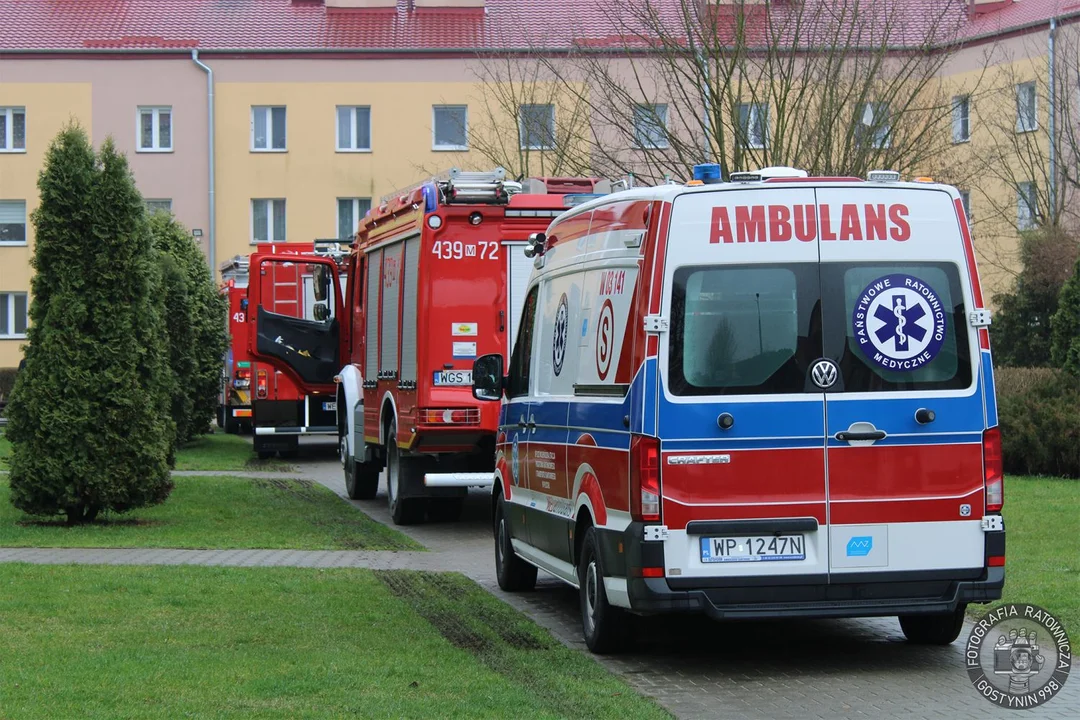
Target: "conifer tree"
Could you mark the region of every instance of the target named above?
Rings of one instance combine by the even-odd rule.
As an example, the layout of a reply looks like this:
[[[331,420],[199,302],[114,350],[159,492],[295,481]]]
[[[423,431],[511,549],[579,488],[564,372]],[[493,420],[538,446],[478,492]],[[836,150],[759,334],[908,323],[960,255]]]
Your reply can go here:
[[[1052,358],[1055,364],[1071,374],[1080,377],[1080,259],[1078,259],[1072,274],[1064,284],[1059,295],[1058,308],[1052,319]]]
[[[70,124],[50,144],[39,179],[40,204],[30,216],[35,227],[34,275],[25,369],[20,373],[8,408],[9,424],[7,435],[12,444],[10,480],[12,504],[29,514],[66,516],[70,524],[93,521],[101,511],[120,512],[165,501],[173,486],[169,471],[174,430],[169,415],[168,370],[163,346],[164,324],[154,294],[161,282],[143,204],[126,161],[108,139],[96,157],[84,129]]]

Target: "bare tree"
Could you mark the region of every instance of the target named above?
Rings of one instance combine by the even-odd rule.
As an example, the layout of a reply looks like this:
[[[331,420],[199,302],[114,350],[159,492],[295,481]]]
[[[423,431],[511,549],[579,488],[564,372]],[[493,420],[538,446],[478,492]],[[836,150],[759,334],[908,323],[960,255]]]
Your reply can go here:
[[[555,85],[568,106],[587,109],[588,170],[611,177],[633,173],[648,182],[686,177],[692,164],[719,160],[728,170],[790,164],[816,174],[864,175],[869,169],[888,168],[908,173],[934,166],[948,172],[950,99],[941,82],[941,69],[957,49],[957,32],[966,15],[966,1],[951,0],[920,9],[919,22],[910,22],[910,4],[899,0],[848,0],[757,3],[747,0],[596,0],[605,31],[578,36],[568,52],[555,53],[536,42],[526,61],[490,55],[478,61],[488,72],[504,63],[532,64],[534,76]],[[495,83],[484,91],[501,111],[513,97],[500,96]],[[576,167],[582,159],[576,150],[568,167]]]

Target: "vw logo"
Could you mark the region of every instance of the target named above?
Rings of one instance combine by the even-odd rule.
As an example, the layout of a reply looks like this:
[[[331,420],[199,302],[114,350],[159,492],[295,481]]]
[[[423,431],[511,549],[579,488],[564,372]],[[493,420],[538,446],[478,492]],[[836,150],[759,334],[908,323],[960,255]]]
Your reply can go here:
[[[819,387],[823,389],[827,389],[834,385],[838,376],[838,370],[836,364],[830,360],[825,359],[817,361],[812,367],[811,374],[813,382]]]

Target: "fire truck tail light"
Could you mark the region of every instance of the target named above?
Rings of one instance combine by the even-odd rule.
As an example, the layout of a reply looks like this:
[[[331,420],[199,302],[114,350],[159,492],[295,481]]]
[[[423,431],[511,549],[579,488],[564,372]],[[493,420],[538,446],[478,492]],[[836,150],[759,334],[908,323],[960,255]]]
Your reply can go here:
[[[250,368],[238,368],[235,373],[235,379],[245,379],[250,380],[251,376],[251,372]]]
[[[996,427],[985,430],[983,437],[983,445],[985,480],[985,506],[986,512],[1000,512],[1003,506],[1003,466],[1000,429]]]
[[[634,519],[644,521],[660,521],[660,483],[659,440],[653,437],[637,436],[631,441],[631,513]]]
[[[440,425],[469,425],[478,424],[480,420],[480,413],[478,408],[423,408],[419,410],[421,424]]]
[[[259,369],[257,373],[256,394],[257,398],[263,399],[267,397],[268,393],[268,378],[267,371]]]

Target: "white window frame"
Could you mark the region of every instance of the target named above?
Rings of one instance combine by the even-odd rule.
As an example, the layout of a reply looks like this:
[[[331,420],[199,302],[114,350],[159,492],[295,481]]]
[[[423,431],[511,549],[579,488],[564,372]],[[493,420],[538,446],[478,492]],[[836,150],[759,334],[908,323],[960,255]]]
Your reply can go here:
[[[342,200],[351,202],[351,208],[353,219],[353,225],[357,226],[362,217],[360,213],[360,200],[367,200],[369,209],[372,207],[371,202],[371,198],[347,197],[338,197],[335,206],[335,211],[339,210],[338,206]],[[354,226],[353,230],[347,237],[352,238],[356,231]],[[340,218],[336,216],[335,221],[336,226]],[[338,227],[338,232],[340,235],[340,227]]]
[[[458,104],[438,104],[432,106],[432,151],[467,151],[469,148],[469,128],[468,105]],[[437,142],[436,119],[438,109],[451,110],[455,109],[464,111],[464,130],[465,144],[459,145],[440,144]]]
[[[668,103],[636,103],[634,110],[634,146],[638,149],[664,149],[669,147],[668,132]],[[663,138],[656,142],[642,142],[653,128],[652,126],[639,126],[639,120],[645,122],[653,117],[660,121],[658,129],[662,131]]]
[[[267,209],[267,240],[264,242],[283,243],[287,242],[287,206],[285,198],[252,198],[250,202],[249,211],[249,244],[254,245],[258,244],[260,241],[256,239],[255,232],[254,207],[256,202],[264,202],[271,203]],[[274,224],[273,219],[273,202],[281,202],[283,206],[283,213],[285,218],[284,227],[285,236],[279,239],[273,237]]]
[[[874,149],[887,149],[891,147],[892,125],[891,109],[888,103],[883,101],[870,101],[862,104],[860,111],[855,120],[862,129],[860,136],[864,141],[869,141]],[[875,128],[877,121],[877,112],[882,108],[887,114],[888,123]],[[868,126],[862,123],[868,110],[873,116],[872,124]],[[879,137],[880,132],[883,136]]]
[[[26,200],[4,199],[0,199],[0,202],[7,203],[22,203],[22,223],[24,227],[24,239],[20,242],[13,242],[0,240],[0,247],[27,247],[29,234],[27,204]]]
[[[959,95],[952,98],[952,143],[957,144],[970,142],[971,136],[970,105],[970,95]]]
[[[555,150],[558,144],[556,134],[556,112],[554,104],[550,103],[521,103],[518,108],[519,144],[521,150],[529,150],[546,151]],[[526,107],[545,107],[550,109],[550,127],[551,131],[550,135],[552,144],[550,146],[540,145],[531,146],[526,144],[526,136],[523,109]]]
[[[740,103],[738,110],[741,134],[745,137],[748,149],[763,149],[767,147],[769,136],[769,108],[768,103],[750,102],[748,103]],[[758,119],[763,111],[765,115],[764,129],[763,127],[764,136],[754,138],[752,130],[759,126]],[[742,127],[742,111],[743,107],[747,108],[746,125]]]
[[[29,293],[25,291],[2,291],[0,295],[5,295],[8,297],[7,310],[7,326],[11,332],[0,334],[0,339],[26,339],[27,333],[14,333],[15,321],[15,307],[14,296],[19,295],[26,296],[26,308],[27,312],[26,323],[27,328],[29,328],[29,308],[30,306]]]
[[[136,116],[136,152],[141,153],[166,153],[173,152],[175,129],[172,106],[138,106]],[[152,116],[152,147],[146,147],[142,146],[142,117],[148,113]],[[168,114],[170,119],[169,146],[162,146],[160,142],[160,119],[162,114]]]
[[[1016,115],[1016,133],[1032,132],[1038,129],[1038,99],[1035,81],[1029,81],[1022,83],[1018,83],[1015,87]],[[1022,93],[1026,96],[1029,92],[1031,101],[1030,115],[1026,115],[1022,103]],[[1030,119],[1030,126],[1026,123]]]
[[[1025,181],[1017,183],[1017,229],[1022,231],[1037,228],[1038,211],[1037,204],[1037,189],[1033,181]]]
[[[334,119],[335,133],[335,144],[336,152],[343,153],[370,153],[373,137],[371,105],[338,105],[335,109]],[[359,109],[367,110],[368,119],[368,147],[356,147],[356,116]],[[342,109],[348,109],[350,113],[350,136],[347,146],[343,146],[340,131],[339,115]]]
[[[0,137],[0,153],[26,153],[26,137],[28,133],[28,128],[26,124],[26,111],[24,106],[5,106],[0,108],[0,115],[5,115],[5,132],[4,137]],[[20,113],[23,117],[24,131],[23,148],[13,148],[14,136],[14,116]]]
[[[279,104],[275,105],[251,105],[249,143],[251,152],[258,153],[284,153],[288,151],[288,119],[287,106]],[[285,148],[274,148],[272,113],[273,109],[280,109],[284,111],[285,121]],[[267,140],[267,148],[259,148],[255,147],[255,120],[256,114],[261,112],[266,114]]]

